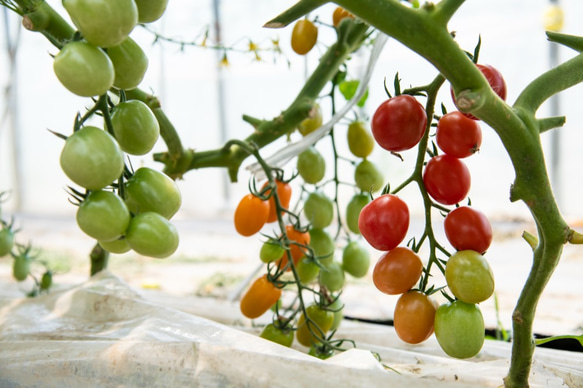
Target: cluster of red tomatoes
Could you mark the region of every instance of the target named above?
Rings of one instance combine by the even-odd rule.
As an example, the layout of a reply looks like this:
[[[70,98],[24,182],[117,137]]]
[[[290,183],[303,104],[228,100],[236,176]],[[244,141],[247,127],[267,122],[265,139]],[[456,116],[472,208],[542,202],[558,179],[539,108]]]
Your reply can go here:
[[[76,216],[79,227],[89,236],[96,239],[106,251],[123,254],[131,249],[142,255],[163,258],[175,252],[179,243],[177,230],[169,220],[178,210],[181,204],[181,195],[175,182],[163,173],[144,167],[132,173],[124,165],[124,152],[131,155],[143,155],[151,151],[159,137],[160,129],[157,119],[148,105],[141,101],[122,99],[117,105],[109,104],[104,114],[110,117],[107,130],[96,126],[79,124],[73,134],[67,137],[60,156],[60,165],[69,179],[86,190],[85,194],[74,191],[80,202]],[[127,90],[135,88],[142,80],[148,65],[147,57],[141,49],[129,36],[137,23],[147,23],[159,19],[166,9],[167,1],[125,0],[100,0],[94,1],[64,0],[63,5],[79,31],[73,40],[64,45],[54,59],[54,71],[61,83],[70,91],[80,96],[92,97],[105,95],[110,89]]]
[[[450,211],[444,219],[444,227],[447,239],[456,250],[447,260],[444,270],[447,286],[455,298],[439,307],[431,296],[415,287],[423,274],[424,266],[418,254],[408,247],[399,246],[407,235],[409,224],[409,211],[406,203],[395,194],[383,194],[364,206],[359,215],[358,226],[365,239],[375,248],[384,252],[375,265],[373,272],[373,282],[381,292],[391,295],[400,295],[394,310],[394,325],[396,333],[403,341],[414,344],[422,342],[434,333],[439,343],[447,354],[460,358],[472,357],[480,351],[484,340],[484,320],[477,304],[489,298],[494,293],[494,278],[491,268],[483,255],[490,246],[492,239],[492,227],[484,214],[470,206],[459,206]],[[476,118],[458,111],[445,114],[439,118],[435,136],[438,147],[444,153],[430,157],[424,168],[422,178],[424,188],[430,197],[439,205],[454,205],[466,198],[470,188],[470,174],[462,159],[473,155],[481,145],[481,130]],[[425,133],[427,126],[427,118],[424,108],[412,95],[400,95],[384,101],[377,109],[372,119],[371,128],[376,142],[383,148],[392,152],[401,152],[416,146]],[[503,79],[495,69],[489,66],[477,65],[500,98],[506,97],[506,88]]]

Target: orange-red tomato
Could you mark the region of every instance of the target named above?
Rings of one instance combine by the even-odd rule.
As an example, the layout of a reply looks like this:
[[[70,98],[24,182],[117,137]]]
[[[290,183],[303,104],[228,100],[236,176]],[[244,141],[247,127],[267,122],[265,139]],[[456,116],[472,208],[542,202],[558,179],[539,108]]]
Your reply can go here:
[[[296,22],[292,31],[291,42],[291,47],[297,54],[301,55],[305,55],[313,48],[316,43],[318,34],[318,30],[316,26],[309,20],[305,19],[301,19]]]
[[[276,184],[277,188],[276,190],[279,200],[281,206],[286,209],[289,207],[290,202],[292,193],[292,189],[289,183],[283,182],[276,179]],[[271,196],[269,199],[269,214],[267,219],[267,223],[275,222],[277,219],[275,197]],[[268,184],[268,181],[263,186],[264,189]],[[266,191],[266,195],[270,194],[270,190]]]
[[[243,315],[250,319],[254,319],[259,317],[269,310],[280,298],[282,293],[282,290],[276,287],[272,282],[267,279],[267,275],[263,275],[262,277],[257,278],[243,296],[240,302],[240,309]]]
[[[421,275],[423,268],[422,262],[418,255],[410,249],[405,247],[397,247],[392,250],[383,254],[377,262],[373,270],[373,281],[376,287],[382,292],[391,295],[401,294],[411,289],[418,281]]]
[[[434,323],[437,307],[434,301],[424,293],[417,291],[409,291],[401,296],[397,302],[394,313],[394,327],[397,334],[401,340],[410,344],[417,344],[424,341],[433,334],[434,328]]]
[[[286,232],[287,236],[290,241],[290,251],[294,264],[297,264],[300,259],[304,256],[307,251],[307,248],[301,247],[295,244],[308,245],[310,242],[310,236],[309,232],[305,231],[305,232],[295,229],[293,225],[286,225]],[[279,260],[278,264],[279,268],[284,268],[288,263],[288,256],[286,251],[280,260]],[[291,270],[291,267],[286,270]]]
[[[234,214],[234,224],[238,233],[244,236],[250,236],[258,232],[266,223],[269,213],[269,203],[250,193],[244,196],[239,203]]]
[[[338,7],[334,10],[333,15],[333,26],[335,27],[339,25],[342,20],[343,19],[348,17],[354,19],[354,15],[353,15],[342,7]]]

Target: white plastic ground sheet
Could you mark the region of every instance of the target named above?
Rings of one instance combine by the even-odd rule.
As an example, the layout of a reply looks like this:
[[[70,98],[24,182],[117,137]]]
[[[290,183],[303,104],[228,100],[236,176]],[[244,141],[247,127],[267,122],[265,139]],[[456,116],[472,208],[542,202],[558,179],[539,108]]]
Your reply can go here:
[[[142,297],[113,275],[105,271],[79,286],[35,298],[3,299],[0,304],[0,387],[329,387],[500,387],[508,368],[510,345],[488,340],[479,356],[470,360],[455,360],[444,355],[433,338],[418,347],[402,344],[390,327],[344,321],[336,337],[354,339],[358,347],[324,361],[307,355],[304,349],[286,348],[257,337],[258,330],[241,317],[236,304],[209,299],[200,303],[199,312],[195,315],[168,306],[181,304]],[[537,349],[531,380],[531,387],[583,387],[583,355],[547,349]],[[371,350],[381,355],[382,364],[373,357]],[[221,317],[218,322],[208,317]]]

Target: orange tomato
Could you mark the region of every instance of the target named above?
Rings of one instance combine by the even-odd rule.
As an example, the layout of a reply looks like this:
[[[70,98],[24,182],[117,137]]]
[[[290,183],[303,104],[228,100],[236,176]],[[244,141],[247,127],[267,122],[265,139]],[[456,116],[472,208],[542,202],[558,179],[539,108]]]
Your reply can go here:
[[[397,295],[408,291],[418,282],[423,270],[423,265],[421,260],[417,254],[410,249],[405,247],[397,247],[383,254],[377,262],[373,270],[373,282],[377,288],[382,292],[391,295]]]
[[[282,290],[276,287],[272,282],[268,280],[267,275],[264,275],[256,279],[240,300],[240,309],[243,315],[250,319],[254,319],[259,317],[269,310],[280,298],[282,293]]]
[[[313,48],[316,43],[318,34],[318,30],[316,26],[310,20],[302,19],[297,21],[292,31],[291,42],[292,49],[299,55],[305,55]]]
[[[310,235],[308,231],[304,232],[296,230],[293,225],[286,225],[286,232],[287,236],[290,241],[290,253],[295,266],[299,261],[307,252],[307,248],[301,247],[293,243],[308,245],[310,242]],[[288,255],[286,251],[280,260],[279,260],[278,264],[279,268],[284,268],[288,263]],[[287,270],[291,270],[291,266]]]
[[[280,204],[283,208],[287,209],[289,206],[291,198],[292,190],[291,186],[287,183],[277,180],[276,181],[276,185],[277,187],[276,192],[279,198]],[[269,199],[269,214],[267,219],[267,223],[275,222],[277,219],[275,197],[271,196]],[[266,182],[263,186],[264,189],[270,182]],[[266,193],[266,195],[270,193],[270,189]]]
[[[424,341],[431,336],[434,330],[434,323],[437,307],[434,301],[424,293],[417,291],[409,291],[401,296],[397,302],[394,313],[394,327],[397,334],[401,340],[410,344],[417,344]]]
[[[251,193],[244,196],[239,203],[234,214],[234,224],[238,233],[244,236],[250,236],[258,232],[266,223],[269,213],[269,203],[260,199]]]
[[[333,27],[337,27],[342,20],[343,19],[348,17],[354,19],[354,15],[353,15],[342,7],[338,7],[334,10],[333,15]]]

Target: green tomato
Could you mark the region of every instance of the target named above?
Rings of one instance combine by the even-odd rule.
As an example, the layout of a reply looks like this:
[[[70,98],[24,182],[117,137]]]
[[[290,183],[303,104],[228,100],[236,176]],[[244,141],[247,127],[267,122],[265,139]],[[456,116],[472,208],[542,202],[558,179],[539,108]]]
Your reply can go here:
[[[126,238],[129,245],[135,252],[141,255],[158,258],[164,258],[173,254],[178,247],[179,242],[179,238],[177,230],[168,220],[158,213],[150,212],[144,212],[133,217],[126,232]]]
[[[138,19],[139,23],[148,23],[153,22],[157,20],[162,17],[166,9],[168,4],[168,0],[135,0],[138,10]]]
[[[67,176],[75,183],[89,190],[99,190],[110,184],[115,180],[119,178],[124,168],[123,158],[123,154],[116,140],[108,133],[96,127],[90,126],[86,126],[68,137],[62,150],[60,157],[60,163],[61,167]]]
[[[39,287],[40,287],[40,290],[49,290],[52,285],[53,281],[53,276],[52,271],[48,270],[42,275],[41,279]]]
[[[350,124],[348,128],[347,135],[347,140],[350,152],[355,156],[361,158],[365,158],[369,156],[372,152],[374,148],[375,141],[370,132],[365,128],[365,124],[361,121],[355,121]]]
[[[452,293],[459,299],[467,303],[479,303],[486,300],[493,294],[495,286],[494,276],[490,266],[484,257],[480,253],[470,250],[464,250],[454,253],[448,260],[446,265],[445,274],[447,284]]]
[[[344,308],[344,303],[339,299],[341,298],[336,298],[333,303],[331,303],[328,307],[328,309],[332,311],[334,315],[334,319],[333,324],[330,330],[333,331],[333,330],[337,330],[341,323],[344,318],[343,310]]]
[[[79,206],[76,215],[76,221],[81,230],[89,236],[100,241],[113,241],[123,236],[130,223],[130,214],[128,209],[123,200],[117,195],[109,191],[98,190],[91,192]]]
[[[0,231],[0,258],[10,253],[14,245],[14,232],[8,227],[4,226]]]
[[[344,271],[356,278],[361,278],[367,275],[370,264],[370,254],[367,249],[356,241],[352,241],[344,248],[342,258],[342,266]]]
[[[287,347],[291,347],[294,339],[294,332],[291,328],[287,330],[276,327],[273,323],[270,323],[265,326],[260,334],[260,337],[271,341]]]
[[[300,124],[298,128],[299,132],[304,136],[308,135],[310,133],[321,127],[323,122],[323,117],[321,108],[319,104],[315,104],[313,108],[310,112],[309,117],[303,120]]]
[[[321,343],[318,339],[323,337],[330,329],[334,321],[334,314],[330,311],[323,308],[317,305],[311,305],[306,308],[306,314],[302,313],[298,320],[296,334],[296,338],[299,343],[307,347]],[[311,319],[309,320],[306,319],[306,315]]]
[[[127,181],[125,187],[125,200],[130,211],[134,214],[146,212],[155,212],[169,219],[178,211],[182,203],[181,194],[176,182],[163,173],[148,167],[141,167]]]
[[[344,285],[345,281],[345,274],[341,264],[336,261],[331,261],[330,263],[324,264],[319,274],[319,280],[320,284],[326,287],[329,291],[333,292],[341,290]]]
[[[18,282],[23,281],[27,278],[30,273],[30,260],[28,256],[24,254],[15,257],[13,264],[13,276]]]
[[[262,247],[261,247],[259,255],[262,262],[267,263],[273,262],[281,259],[285,252],[285,250],[280,243],[274,240],[270,239],[263,243]]]
[[[346,225],[350,231],[356,234],[360,234],[360,229],[358,223],[359,218],[361,210],[371,201],[370,195],[363,193],[357,194],[352,197],[347,206],[346,213]]]
[[[304,203],[304,214],[306,218],[314,228],[324,228],[330,225],[332,222],[334,214],[334,205],[331,199],[329,198],[323,193],[319,191],[316,191],[309,194]]]
[[[334,351],[331,349],[327,350],[323,350],[323,349],[317,346],[311,346],[307,354],[322,360],[326,360],[334,355]]]
[[[365,159],[359,163],[355,169],[354,177],[357,187],[361,190],[367,192],[375,192],[379,191],[383,188],[384,184],[384,178],[382,174],[375,164],[370,161]]]
[[[143,102],[139,100],[129,100],[118,104],[115,108],[111,117],[114,135],[122,150],[133,155],[143,155],[152,150],[159,137],[160,131],[159,124],[156,117],[150,108]]]
[[[134,0],[63,0],[62,3],[74,24],[87,41],[97,46],[106,48],[118,45],[127,38],[138,22],[138,8]]]
[[[469,304],[459,300],[441,305],[437,310],[434,322],[434,328],[436,337],[441,348],[449,355],[453,357],[462,359],[472,357],[478,354],[483,345],[485,337],[485,327],[482,314],[478,306],[474,304]]]
[[[86,42],[80,41],[74,41],[64,45],[57,55],[54,57],[53,68],[55,74],[63,86],[74,94],[85,97],[97,96],[105,93],[113,86],[115,74],[112,61],[102,49]]]
[[[296,272],[301,283],[304,284],[308,284],[312,282],[317,278],[320,271],[320,268],[316,262],[306,257],[302,257],[296,265]]]
[[[297,160],[297,169],[299,174],[306,183],[315,184],[321,181],[325,175],[326,167],[325,158],[312,146],[299,154]]]
[[[98,244],[105,250],[111,253],[120,254],[125,253],[131,250],[131,248],[128,243],[124,237],[111,241],[98,241]]]
[[[143,79],[148,66],[148,59],[146,55],[139,45],[132,39],[128,37],[119,45],[108,48],[107,54],[112,62],[114,69],[114,79],[113,86],[119,89],[127,90],[136,88],[140,84]]]
[[[319,262],[321,264],[327,264],[333,260],[335,248],[335,244],[333,239],[324,229],[316,228],[310,228],[309,233],[310,237],[309,244],[313,251],[315,257]]]

